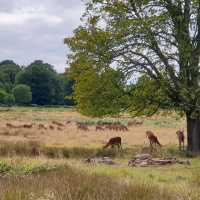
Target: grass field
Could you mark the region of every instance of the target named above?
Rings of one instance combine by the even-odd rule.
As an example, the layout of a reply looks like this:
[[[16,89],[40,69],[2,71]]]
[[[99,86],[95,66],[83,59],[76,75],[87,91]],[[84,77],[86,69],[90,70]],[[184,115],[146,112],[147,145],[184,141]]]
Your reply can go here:
[[[159,199],[164,200],[200,200],[200,158],[188,158],[186,154],[178,151],[177,140],[175,132],[181,128],[185,128],[185,119],[180,117],[174,113],[168,114],[161,114],[148,118],[139,118],[138,121],[143,121],[143,125],[139,126],[131,126],[127,132],[111,131],[106,130],[101,132],[95,130],[95,124],[99,122],[119,122],[125,125],[133,119],[125,115],[115,118],[93,119],[85,117],[78,113],[74,109],[62,108],[28,108],[20,107],[8,109],[0,108],[0,154],[1,158],[0,165],[0,199],[5,200],[25,200],[29,199],[48,200],[52,199],[59,200],[130,200],[155,200]],[[148,142],[145,135],[145,130],[152,130],[158,137],[163,146],[152,154],[157,157],[170,156],[175,156],[182,159],[189,159],[192,165],[172,165],[172,166],[137,168],[128,167],[128,162],[135,154],[143,152],[149,153]],[[92,156],[111,156],[117,164],[114,166],[85,164],[82,160]],[[108,139],[115,136],[122,137],[123,152],[113,149],[102,150],[102,147]],[[76,122],[83,122],[89,124],[89,131],[85,132],[77,129]],[[10,128],[6,126],[6,122],[16,126],[27,124],[33,124],[33,128]],[[54,121],[64,124],[60,131]],[[39,124],[43,124],[47,129],[39,129]],[[54,129],[49,128],[52,125]],[[68,121],[72,123],[65,123]]]

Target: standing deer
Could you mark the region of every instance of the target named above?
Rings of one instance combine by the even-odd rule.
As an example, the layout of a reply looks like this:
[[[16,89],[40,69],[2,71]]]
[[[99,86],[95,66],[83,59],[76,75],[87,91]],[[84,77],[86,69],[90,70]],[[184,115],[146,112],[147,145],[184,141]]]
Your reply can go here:
[[[158,139],[154,134],[152,131],[146,131],[146,136],[148,137],[150,144],[151,152],[153,149],[153,144],[156,146],[157,145],[161,147],[162,146],[158,140]]]
[[[185,139],[184,135],[184,131],[183,130],[179,130],[176,132],[177,138],[178,136],[179,146],[179,150],[183,149],[184,151],[184,139]]]
[[[114,148],[115,144],[118,148],[121,148],[122,150],[121,141],[121,137],[113,137],[112,139],[111,137],[107,143],[103,148],[106,148],[110,146],[112,147],[110,148]]]

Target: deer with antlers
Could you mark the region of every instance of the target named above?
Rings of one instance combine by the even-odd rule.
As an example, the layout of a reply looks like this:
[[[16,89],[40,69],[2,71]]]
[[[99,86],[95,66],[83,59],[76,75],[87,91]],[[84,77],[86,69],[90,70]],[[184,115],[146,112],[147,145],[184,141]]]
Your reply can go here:
[[[179,150],[183,149],[184,151],[184,141],[185,137],[184,134],[184,130],[178,130],[176,133],[179,143]]]
[[[103,148],[106,148],[110,146],[112,147],[110,148],[114,148],[114,146],[118,146],[117,147],[122,149],[121,142],[121,137],[113,137],[112,139],[111,137],[107,143]]]
[[[146,136],[148,137],[150,144],[151,152],[153,149],[153,145],[157,146],[155,145],[157,145],[161,147],[162,146],[158,140],[158,139],[154,134],[152,131],[146,131]]]

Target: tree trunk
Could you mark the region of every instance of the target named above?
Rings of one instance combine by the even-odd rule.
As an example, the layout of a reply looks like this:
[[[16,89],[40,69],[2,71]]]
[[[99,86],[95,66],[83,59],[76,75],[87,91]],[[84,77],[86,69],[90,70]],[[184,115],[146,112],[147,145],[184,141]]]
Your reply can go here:
[[[196,153],[200,153],[200,119],[192,119],[189,114],[186,115],[187,121],[187,136],[188,148],[187,148],[189,152],[196,154]]]

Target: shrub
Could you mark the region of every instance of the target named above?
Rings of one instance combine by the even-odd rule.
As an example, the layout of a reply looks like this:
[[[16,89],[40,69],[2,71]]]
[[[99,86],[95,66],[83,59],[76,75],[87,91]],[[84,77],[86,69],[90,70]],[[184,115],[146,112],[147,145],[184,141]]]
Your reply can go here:
[[[32,100],[32,94],[30,86],[23,84],[18,84],[18,86],[17,84],[13,90],[13,92],[15,99],[15,100],[17,104],[21,104],[21,105],[30,103]]]

